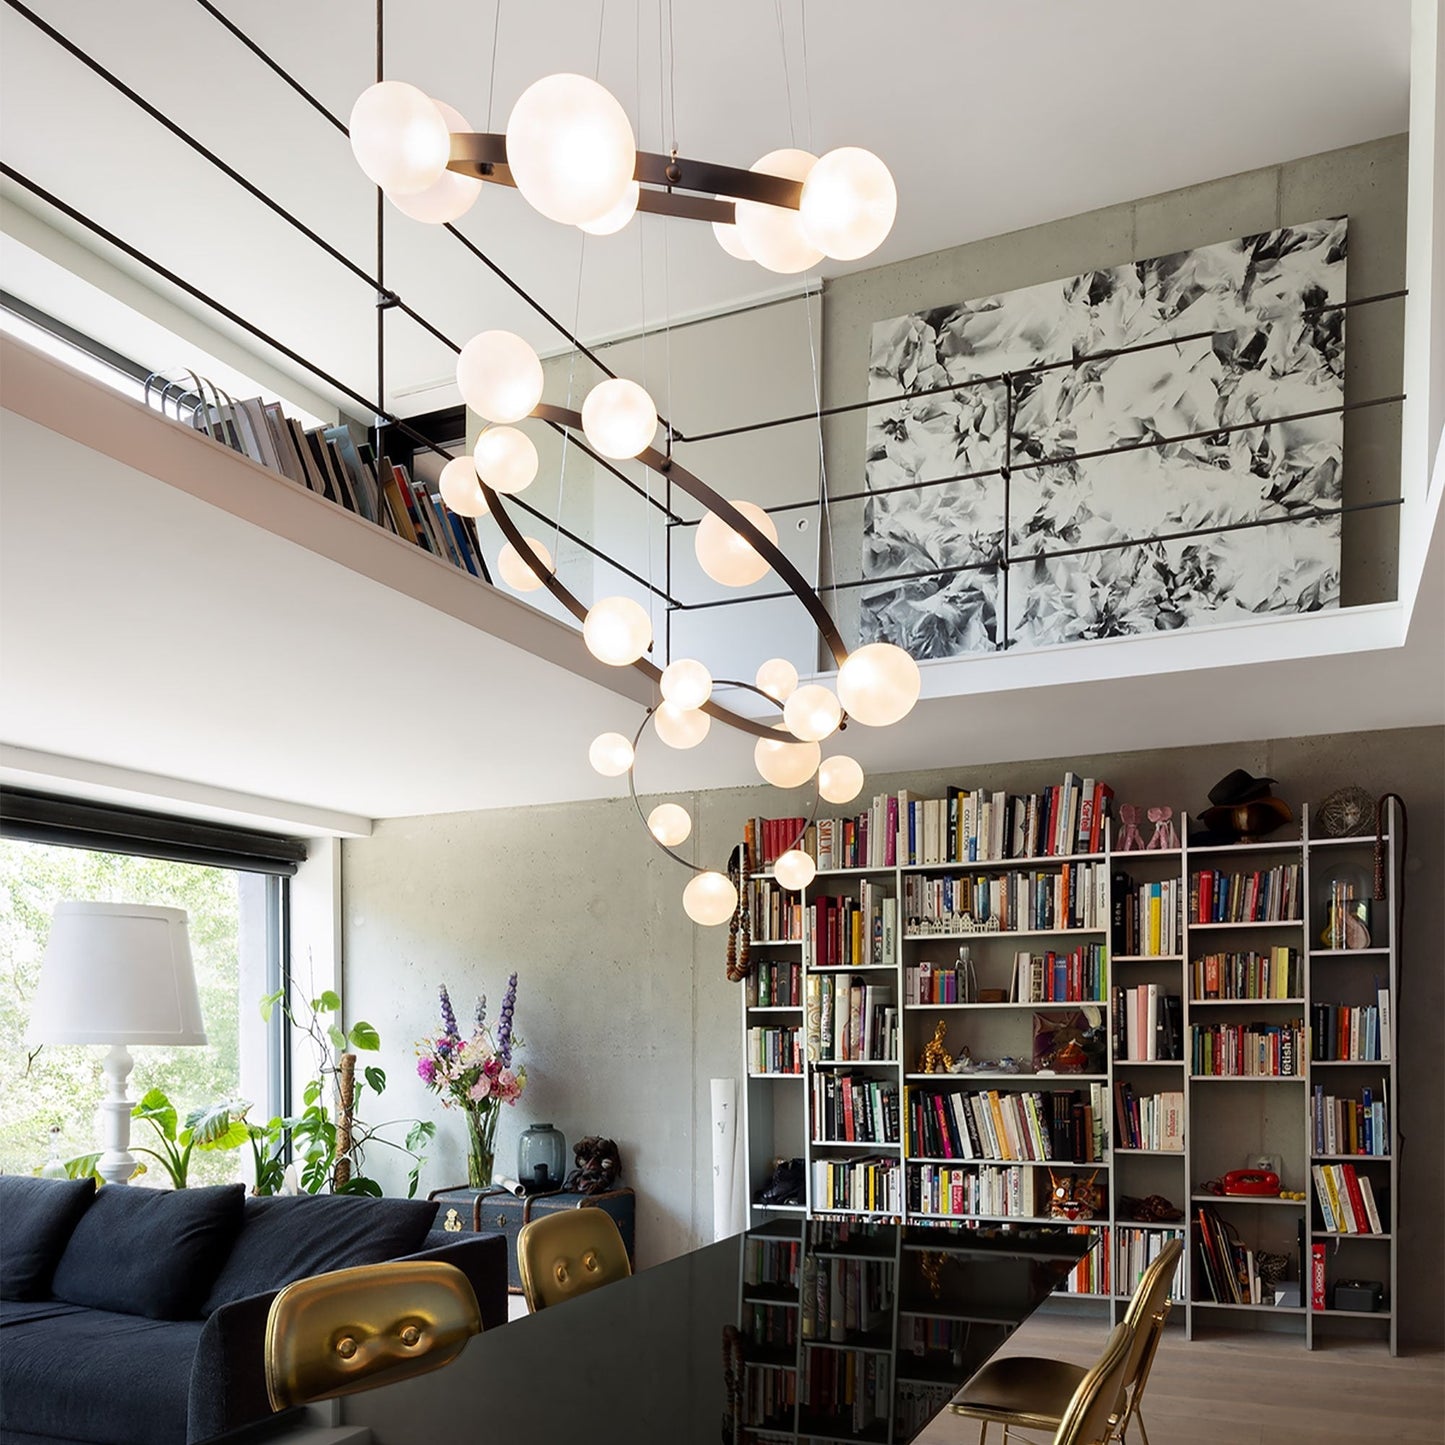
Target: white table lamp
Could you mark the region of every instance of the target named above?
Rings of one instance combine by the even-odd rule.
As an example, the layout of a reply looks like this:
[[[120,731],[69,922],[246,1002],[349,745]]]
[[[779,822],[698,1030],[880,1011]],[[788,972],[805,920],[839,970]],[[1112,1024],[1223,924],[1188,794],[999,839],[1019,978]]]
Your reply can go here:
[[[111,1045],[103,1066],[107,1092],[97,1114],[103,1151],[96,1169],[107,1182],[126,1183],[137,1164],[129,1149],[131,1107],[125,1088],[133,1063],[127,1044],[202,1045],[206,1042],[188,940],[186,911],[170,907],[64,901],[56,906],[30,1022],[29,1037],[33,1042],[57,1044],[101,1043]]]

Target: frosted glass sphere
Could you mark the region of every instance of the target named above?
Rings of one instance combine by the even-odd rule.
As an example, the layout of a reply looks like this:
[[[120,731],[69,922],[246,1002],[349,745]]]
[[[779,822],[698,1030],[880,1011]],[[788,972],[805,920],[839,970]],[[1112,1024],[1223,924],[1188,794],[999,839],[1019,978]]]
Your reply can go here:
[[[752,258],[766,269],[783,274],[794,274],[806,270],[822,259],[824,253],[805,236],[797,211],[750,201],[739,201],[736,206],[736,222],[742,242]],[[793,149],[783,149],[767,153],[750,170],[805,182],[817,160],[809,152]]]
[[[816,863],[810,855],[801,849],[791,849],[779,855],[773,866],[774,877],[782,888],[799,892],[814,880],[817,872]]]
[[[457,382],[466,405],[491,423],[511,424],[530,414],[541,399],[544,377],[540,361],[532,347],[515,333],[492,329],[479,334],[466,343],[458,359]]]
[[[581,413],[584,433],[592,447],[606,458],[617,460],[635,457],[653,441],[658,423],[658,416],[652,399],[643,387],[625,378],[615,378],[601,382],[590,391],[584,401]]]
[[[799,680],[796,668],[784,658],[773,658],[762,664],[755,675],[756,686],[777,702],[784,703],[797,687]]]
[[[878,727],[887,726],[900,720],[911,711],[921,693],[921,677],[917,664],[907,652],[893,644],[880,642],[865,645],[852,652],[840,668],[837,679],[838,695],[850,716],[865,725]]]
[[[691,834],[692,820],[685,808],[673,803],[664,803],[654,808],[648,815],[647,826],[657,841],[668,847],[678,846]]]
[[[847,803],[859,795],[864,782],[864,773],[857,761],[846,755],[835,755],[823,760],[818,770],[818,783],[820,795],[826,801],[837,804]]]
[[[442,224],[455,221],[467,212],[480,196],[483,184],[481,179],[445,169],[439,178],[425,190],[412,194],[387,196],[392,204],[411,219],[430,224]],[[442,101],[433,99],[433,103],[441,113],[450,133],[469,133],[472,127],[461,114]]]
[[[443,468],[439,480],[439,488],[443,501],[452,511],[464,516],[479,517],[489,514],[489,506],[481,489],[472,457],[465,455],[451,459]]]
[[[497,567],[502,579],[515,590],[522,592],[531,592],[543,586],[542,580],[511,544],[507,542],[499,552]],[[549,550],[535,538],[525,537],[524,542],[536,556],[541,567],[549,574],[555,569]]]
[[[743,587],[759,580],[769,571],[769,564],[749,542],[714,513],[708,511],[698,526],[694,541],[697,559],[704,572],[715,581],[726,586]],[[734,500],[730,503],[776,545],[778,538],[777,529],[769,515],[754,503]]]
[[[658,705],[653,714],[653,727],[659,739],[666,745],[679,750],[689,749],[700,744],[708,735],[711,720],[709,714],[693,708],[680,708],[672,703],[665,701]]]
[[[784,704],[784,720],[789,731],[796,737],[804,741],[820,741],[836,731],[841,720],[841,706],[837,697],[829,688],[820,684],[808,684],[794,690]]]
[[[482,431],[472,451],[476,473],[492,490],[504,494],[515,494],[525,489],[536,478],[539,462],[537,450],[529,436],[511,426],[492,426]]]
[[[614,777],[623,775],[631,768],[634,760],[634,749],[629,739],[618,732],[605,732],[594,739],[589,748],[589,761],[594,770],[604,777]]]
[[[862,148],[846,147],[827,152],[809,172],[802,193],[799,216],[804,237],[830,258],[845,260],[857,259],[872,253],[890,233],[897,211],[897,191],[890,171],[877,156]]]
[[[715,222],[712,225],[713,232],[720,246],[729,255],[744,262],[754,259],[743,241],[740,231],[735,223]]]
[[[363,172],[391,197],[419,194],[434,185],[445,171],[450,155],[450,134],[442,111],[423,91],[403,81],[382,81],[367,88],[355,101],[348,123],[352,151]]]
[[[633,599],[623,596],[612,596],[598,600],[587,612],[583,628],[584,641],[589,651],[600,661],[611,666],[626,666],[638,660],[652,642],[652,627],[648,612]]]
[[[683,892],[683,906],[688,917],[695,923],[702,926],[716,926],[728,922],[736,909],[738,900],[737,890],[726,876],[715,871],[707,871],[698,874],[687,884]]]
[[[660,682],[662,697],[679,708],[699,708],[710,699],[713,684],[711,674],[703,664],[693,659],[680,659],[664,669]]]
[[[629,182],[620,201],[608,211],[594,220],[581,223],[580,229],[591,235],[609,235],[618,232],[628,224],[637,211],[640,194],[640,184],[634,180]]]
[[[817,742],[796,742],[786,735],[776,740],[761,737],[755,745],[754,758],[756,768],[765,781],[779,788],[793,788],[806,783],[813,775],[821,762],[821,750]]]
[[[541,78],[524,91],[512,109],[506,127],[507,160],[513,179],[527,201],[545,217],[562,224],[577,225],[598,219],[618,205],[635,173],[636,151],[633,131],[621,104],[598,82],[578,74],[562,73]]]

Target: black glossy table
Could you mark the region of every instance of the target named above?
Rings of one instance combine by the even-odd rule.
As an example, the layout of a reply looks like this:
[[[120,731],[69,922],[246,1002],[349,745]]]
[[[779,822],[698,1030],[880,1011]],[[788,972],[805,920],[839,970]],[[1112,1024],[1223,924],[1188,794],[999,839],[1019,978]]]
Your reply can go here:
[[[784,1441],[905,1443],[945,1408],[951,1396],[1066,1277],[1095,1238],[1040,1226],[1011,1232],[799,1220],[776,1222],[710,1246],[569,1303],[477,1336],[453,1364],[423,1377],[342,1400],[342,1422],[370,1427],[376,1445],[442,1445],[446,1442],[502,1441],[532,1445],[703,1445],[778,1445]],[[279,1420],[270,1438],[285,1437]]]

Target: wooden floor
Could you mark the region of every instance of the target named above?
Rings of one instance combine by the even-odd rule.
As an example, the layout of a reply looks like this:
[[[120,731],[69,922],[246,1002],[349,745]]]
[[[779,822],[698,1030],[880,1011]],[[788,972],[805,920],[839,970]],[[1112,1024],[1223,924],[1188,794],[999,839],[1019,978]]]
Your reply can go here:
[[[1441,1445],[1445,1440],[1445,1356],[1437,1352],[1391,1358],[1382,1345],[1349,1342],[1307,1352],[1298,1341],[1255,1335],[1186,1342],[1179,1330],[1168,1331],[1143,1400],[1143,1415],[1151,1445],[1359,1445],[1363,1442],[1398,1442],[1402,1445]],[[1027,1322],[1000,1353],[1047,1355],[1088,1364],[1097,1356],[1108,1330],[1101,1323],[1048,1314]],[[946,1413],[918,1437],[917,1445],[976,1445],[979,1423]],[[999,1445],[998,1427],[989,1432],[990,1445]],[[1135,1428],[1128,1438],[1137,1445],[1141,1438]]]

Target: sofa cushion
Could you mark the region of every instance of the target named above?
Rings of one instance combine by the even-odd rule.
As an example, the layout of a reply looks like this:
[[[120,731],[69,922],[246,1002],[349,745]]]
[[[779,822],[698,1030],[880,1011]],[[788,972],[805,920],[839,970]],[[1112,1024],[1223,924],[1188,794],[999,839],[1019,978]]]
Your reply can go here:
[[[186,1441],[189,1381],[202,1325],[200,1321],[158,1321],[127,1314],[85,1309],[26,1320],[21,1327],[0,1329],[0,1438],[31,1434],[66,1441],[104,1442],[108,1445],[154,1445]],[[101,1189],[97,1201],[111,1190]]]
[[[180,1190],[159,1190],[113,1185],[101,1190],[73,1233],[56,1269],[52,1289],[56,1298],[72,1303],[164,1320],[194,1319],[236,1238],[243,1219],[244,1185],[235,1184]]]
[[[48,1296],[55,1269],[76,1225],[95,1197],[94,1178],[74,1180],[0,1175],[0,1215],[4,1225],[0,1240],[0,1298],[7,1300],[43,1299]]]
[[[251,1295],[277,1290],[298,1279],[342,1268],[386,1261],[421,1249],[439,1206],[433,1202],[343,1195],[304,1195],[246,1199],[244,1225],[201,1310],[207,1315],[220,1306]]]

